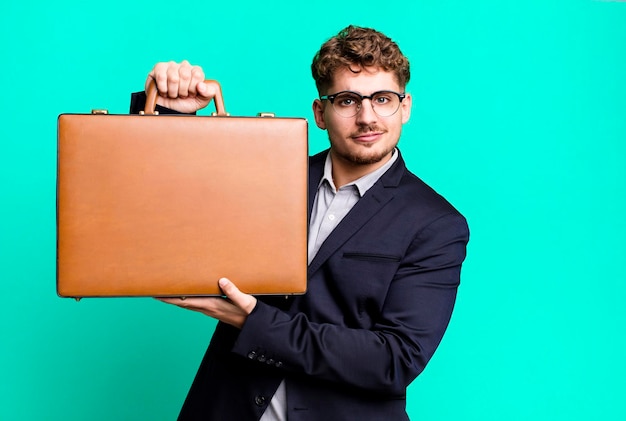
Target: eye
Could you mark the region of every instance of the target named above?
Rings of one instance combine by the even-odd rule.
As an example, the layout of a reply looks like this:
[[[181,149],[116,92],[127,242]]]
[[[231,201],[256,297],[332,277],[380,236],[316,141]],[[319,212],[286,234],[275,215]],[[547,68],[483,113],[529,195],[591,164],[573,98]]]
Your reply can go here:
[[[388,93],[380,93],[376,95],[375,95],[373,99],[373,102],[378,105],[384,105],[389,103],[393,101],[392,94]]]
[[[359,98],[354,95],[348,94],[341,94],[336,97],[334,103],[339,106],[344,107],[354,107],[355,105],[359,104],[360,100]]]

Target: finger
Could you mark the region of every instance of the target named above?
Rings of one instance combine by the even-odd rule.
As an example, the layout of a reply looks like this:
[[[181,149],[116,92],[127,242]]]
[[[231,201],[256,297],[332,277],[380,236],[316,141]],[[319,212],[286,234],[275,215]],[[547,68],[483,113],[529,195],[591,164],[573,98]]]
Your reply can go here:
[[[168,297],[158,297],[157,300],[183,308],[187,310],[195,311],[219,320],[236,327],[241,328],[247,317],[254,308],[256,304],[256,298],[242,293],[231,283],[232,288],[225,284],[224,287],[234,296],[240,298],[238,301],[242,303],[247,301],[241,298],[247,297],[251,300],[248,303],[249,311],[237,305],[229,298],[215,297],[194,297],[185,299]]]
[[[174,305],[181,307],[183,307],[188,304],[186,304],[186,299],[183,297],[155,297],[156,300],[169,304]]]
[[[167,86],[166,90],[162,94],[170,98],[177,98],[178,96],[180,75],[179,74],[180,64],[173,61],[169,61],[168,64],[166,76],[167,76]]]
[[[169,63],[165,62],[161,62],[156,64],[150,72],[146,81],[145,88],[147,90],[152,80],[154,80],[156,84],[158,92],[166,94],[167,90],[167,74]]]
[[[248,314],[253,310],[256,304],[256,298],[248,294],[242,293],[229,279],[225,278],[221,278],[218,283],[221,289],[226,296],[233,304],[242,309]]]
[[[203,70],[200,66],[191,66],[190,71],[190,75],[189,94],[194,96],[199,94],[199,90],[201,90],[204,83],[205,78]]]
[[[201,98],[205,100],[209,100],[209,101],[215,97],[217,93],[217,90],[214,85],[202,82],[197,85],[197,95]]]
[[[216,314],[227,305],[232,307],[232,304],[228,304],[225,300],[219,297],[193,297],[189,298],[181,297],[157,297],[156,299],[165,303],[190,310],[204,313],[213,317]]]
[[[189,97],[190,85],[192,78],[192,67],[188,61],[184,60],[180,64],[178,71],[179,81],[178,92],[178,96],[182,98]]]

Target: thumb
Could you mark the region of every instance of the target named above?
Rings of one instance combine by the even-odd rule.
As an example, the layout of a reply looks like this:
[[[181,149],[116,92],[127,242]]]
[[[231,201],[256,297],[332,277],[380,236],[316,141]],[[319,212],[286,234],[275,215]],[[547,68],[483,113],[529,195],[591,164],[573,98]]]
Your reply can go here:
[[[256,305],[257,299],[251,295],[247,294],[240,291],[229,279],[225,278],[221,278],[218,282],[219,286],[228,299],[235,305],[243,310],[248,314],[250,314]]]
[[[204,82],[200,82],[197,86],[197,91],[199,95],[200,96],[207,99],[211,99],[215,97],[217,92],[215,87]]]

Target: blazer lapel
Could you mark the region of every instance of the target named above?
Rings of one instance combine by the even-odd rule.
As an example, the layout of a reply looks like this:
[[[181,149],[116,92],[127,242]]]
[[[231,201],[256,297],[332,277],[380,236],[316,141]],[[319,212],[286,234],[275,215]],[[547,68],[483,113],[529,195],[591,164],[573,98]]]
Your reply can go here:
[[[405,170],[404,161],[400,155],[396,162],[366,193],[354,206],[351,210],[333,231],[324,242],[308,268],[308,277],[310,278],[330,256],[334,253],[351,237],[360,229],[394,197],[395,191]],[[312,195],[309,191],[309,217],[310,219],[311,206],[317,190],[317,186],[322,176],[310,178],[316,179]]]

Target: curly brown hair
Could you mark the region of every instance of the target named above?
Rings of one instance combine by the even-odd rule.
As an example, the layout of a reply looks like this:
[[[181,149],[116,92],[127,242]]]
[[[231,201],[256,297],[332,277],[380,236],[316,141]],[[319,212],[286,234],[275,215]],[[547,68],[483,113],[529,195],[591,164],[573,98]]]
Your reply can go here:
[[[410,68],[408,58],[402,54],[397,44],[384,34],[373,29],[350,25],[342,30],[336,35],[323,44],[314,57],[311,67],[313,77],[320,94],[332,84],[332,79],[336,71],[341,68],[347,68],[356,73],[367,67],[377,67],[394,73],[401,88],[405,87],[410,78]]]

